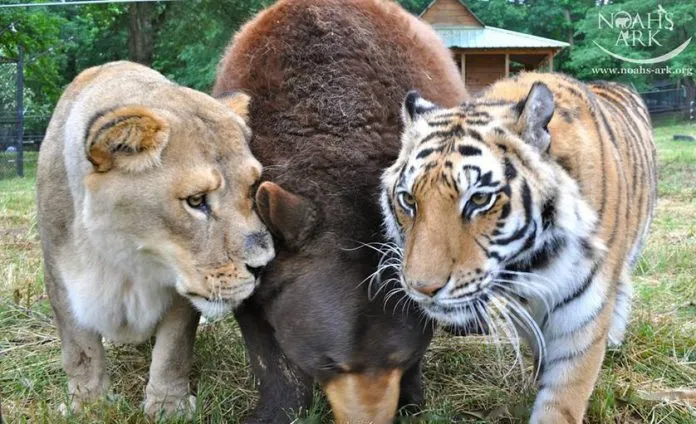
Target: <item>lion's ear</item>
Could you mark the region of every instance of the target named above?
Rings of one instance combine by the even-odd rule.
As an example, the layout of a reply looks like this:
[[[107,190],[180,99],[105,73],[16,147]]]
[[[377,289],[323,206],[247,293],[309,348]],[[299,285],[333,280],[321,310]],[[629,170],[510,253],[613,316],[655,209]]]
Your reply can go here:
[[[258,213],[266,225],[275,236],[283,240],[289,248],[294,249],[299,248],[309,237],[316,223],[316,208],[309,199],[292,193],[285,190],[278,185],[271,182],[264,182],[259,187],[256,194],[256,204]]]
[[[169,138],[169,124],[149,108],[141,106],[125,106],[101,114],[92,119],[88,127],[86,141],[86,151],[88,160],[92,163],[97,172],[106,172],[113,168],[123,169],[130,172],[140,172],[159,163],[161,153]]]
[[[235,92],[224,93],[216,98],[230,108],[238,115],[248,124],[249,116],[249,106],[251,101],[251,97],[245,93],[241,91],[233,91]]]

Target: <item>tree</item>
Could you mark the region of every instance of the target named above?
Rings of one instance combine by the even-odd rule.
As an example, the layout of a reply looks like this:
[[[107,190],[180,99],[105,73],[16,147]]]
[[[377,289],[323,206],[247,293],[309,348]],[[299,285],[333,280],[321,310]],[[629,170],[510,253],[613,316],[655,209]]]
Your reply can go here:
[[[129,3],[128,8],[128,53],[129,60],[148,66],[152,66],[154,46],[154,34],[153,27],[154,3],[147,2],[141,3]]]
[[[204,91],[210,90],[215,77],[218,63],[236,30],[256,13],[274,2],[273,0],[194,0],[172,3],[166,12],[166,18],[159,30],[158,38],[155,43],[154,67],[181,84]]]
[[[67,22],[62,15],[53,15],[38,11],[21,8],[4,9],[0,19],[0,56],[11,59],[16,59],[20,45],[24,48],[25,68],[25,74],[24,79],[28,97],[25,101],[25,109],[27,114],[46,113],[60,94],[62,87],[61,68],[62,64],[60,58],[61,50],[61,27]],[[3,101],[5,105],[15,103],[13,98],[11,102]],[[19,0],[9,0],[16,4]],[[10,93],[15,93],[14,88]]]
[[[582,79],[615,79],[629,83],[640,89],[647,89],[654,81],[670,79],[679,82],[689,89],[690,100],[694,99],[694,76],[677,73],[667,73],[649,74],[650,70],[659,71],[668,66],[672,69],[693,69],[696,59],[696,40],[692,40],[688,48],[671,60],[653,65],[648,64],[636,65],[612,57],[596,46],[598,44],[619,55],[633,59],[646,59],[660,56],[674,49],[696,33],[696,12],[691,4],[677,0],[662,0],[660,7],[670,14],[673,25],[672,29],[653,27],[653,32],[660,30],[656,35],[659,44],[647,43],[649,29],[643,27],[635,20],[637,15],[646,27],[649,13],[654,19],[659,9],[657,4],[652,0],[629,0],[597,5],[589,9],[584,19],[579,22],[576,29],[576,47],[572,52],[568,66],[570,72]],[[620,39],[622,31],[607,24],[606,20],[613,22],[611,17],[619,13],[630,15],[634,27],[629,29],[630,38],[624,42]],[[647,70],[642,73],[608,74],[597,74],[594,70],[604,68]],[[633,41],[633,30],[642,31],[642,41],[645,45]],[[654,20],[652,25],[658,25]]]

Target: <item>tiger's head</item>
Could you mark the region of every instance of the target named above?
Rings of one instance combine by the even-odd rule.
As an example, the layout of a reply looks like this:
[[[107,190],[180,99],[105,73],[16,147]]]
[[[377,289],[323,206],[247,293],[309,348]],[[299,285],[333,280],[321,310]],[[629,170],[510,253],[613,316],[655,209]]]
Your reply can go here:
[[[476,315],[479,301],[484,308],[490,296],[508,276],[510,263],[523,264],[535,260],[534,255],[556,237],[560,227],[572,225],[574,211],[563,210],[555,205],[573,203],[562,199],[568,196],[579,197],[577,185],[549,156],[551,141],[549,125],[554,113],[554,96],[544,83],[535,83],[523,99],[511,101],[478,97],[455,108],[444,109],[424,99],[416,92],[409,93],[401,110],[404,127],[401,152],[396,162],[383,173],[381,200],[387,234],[399,247],[402,288],[433,318],[451,324],[464,324]],[[577,207],[591,219],[591,213],[579,202]]]

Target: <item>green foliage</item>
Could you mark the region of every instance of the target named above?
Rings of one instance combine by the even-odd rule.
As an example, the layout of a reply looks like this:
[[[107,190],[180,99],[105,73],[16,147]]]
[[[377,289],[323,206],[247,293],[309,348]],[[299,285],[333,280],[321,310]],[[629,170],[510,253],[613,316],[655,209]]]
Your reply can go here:
[[[528,32],[529,19],[528,19],[529,7],[527,3],[512,2],[508,0],[475,0],[466,2],[470,8],[483,23],[490,26],[502,28],[520,32]]]
[[[633,43],[633,32],[628,43],[621,40],[619,31],[608,27],[604,21],[600,21],[600,16],[611,21],[611,16],[622,11],[628,12],[632,17],[639,15],[646,26],[648,13],[656,14],[658,5],[653,0],[629,0],[627,1],[616,1],[611,4],[589,8],[585,17],[576,27],[576,36],[579,41],[573,50],[567,69],[578,77],[584,79],[597,79],[597,74],[592,72],[592,68],[636,68],[637,66],[614,58],[603,52],[596,46],[595,42],[617,54],[634,59],[644,59],[656,57],[671,51],[685,41],[696,32],[696,11],[690,3],[677,0],[666,0],[661,2],[661,6],[668,12],[674,23],[674,30],[662,29],[652,29],[659,32],[654,37],[661,45],[655,44],[643,47],[640,42]],[[642,67],[651,69],[669,66],[673,68],[692,67],[696,61],[696,43],[692,42],[686,50],[669,61],[653,65],[642,65]],[[613,79],[633,84],[639,89],[646,89],[654,79],[680,79],[684,76],[673,72],[673,74],[642,75],[632,74],[616,75]],[[635,31],[642,31],[642,41],[647,42],[649,30],[636,26]]]
[[[400,5],[413,14],[418,15],[433,1],[431,0],[396,0]]]
[[[31,113],[36,111],[43,112],[52,105],[62,89],[61,66],[62,59],[61,38],[61,28],[67,21],[62,15],[45,13],[45,11],[31,10],[27,8],[10,8],[1,10],[0,20],[0,57],[13,60],[17,58],[19,45],[23,46],[25,54],[25,81],[27,92],[26,106]],[[8,70],[8,66],[4,65],[2,86],[15,84],[16,72]],[[12,99],[2,98],[9,93],[3,89],[4,95],[0,94],[5,106],[11,105],[14,109],[14,100],[15,90],[13,85],[10,92]],[[18,3],[20,0],[9,0],[8,3]]]
[[[165,19],[156,39],[154,67],[179,83],[204,91],[209,90],[213,82],[218,63],[233,34],[241,25],[258,11],[273,2],[268,0],[230,0],[226,1],[212,0],[193,0],[193,1],[171,3],[165,11]]]
[[[487,25],[569,42],[571,46],[563,50],[554,60],[556,69],[586,80],[613,79],[629,82],[640,89],[649,87],[654,79],[683,78],[678,73],[667,76],[604,74],[593,72],[593,68],[619,68],[635,66],[615,59],[598,49],[594,41],[624,56],[639,58],[653,57],[671,50],[696,33],[696,11],[691,3],[680,0],[665,0],[660,3],[673,16],[675,31],[661,31],[659,38],[663,45],[641,49],[616,45],[616,32],[598,28],[598,15],[624,10],[643,16],[657,8],[655,0],[614,0],[610,2],[599,2],[595,0],[465,0],[466,5]],[[49,114],[65,86],[83,69],[109,61],[128,58],[129,6],[125,4],[101,4],[85,6],[42,7],[1,9],[0,17],[0,56],[16,58],[18,45],[22,45],[27,53],[25,107],[27,114],[40,115]],[[186,0],[186,1],[158,3],[149,18],[154,32],[154,52],[153,67],[179,83],[205,91],[210,89],[221,56],[235,31],[259,10],[271,4],[275,0]],[[11,109],[14,95],[12,70],[7,66],[0,66],[0,114],[3,107]],[[685,51],[670,61],[658,66],[691,67],[696,61],[696,39]],[[432,0],[396,0],[413,14],[420,14]],[[696,91],[692,78],[681,81]],[[18,32],[2,31],[13,23]],[[15,4],[21,0],[5,0]]]

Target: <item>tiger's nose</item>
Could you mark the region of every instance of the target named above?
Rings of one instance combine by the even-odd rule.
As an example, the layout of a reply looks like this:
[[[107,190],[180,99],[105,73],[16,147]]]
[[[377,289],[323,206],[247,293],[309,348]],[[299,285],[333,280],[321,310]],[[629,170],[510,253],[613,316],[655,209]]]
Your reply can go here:
[[[419,281],[408,282],[412,288],[420,293],[430,297],[434,297],[442,288],[444,288],[448,280],[448,279],[442,282],[424,281],[417,280]]]

